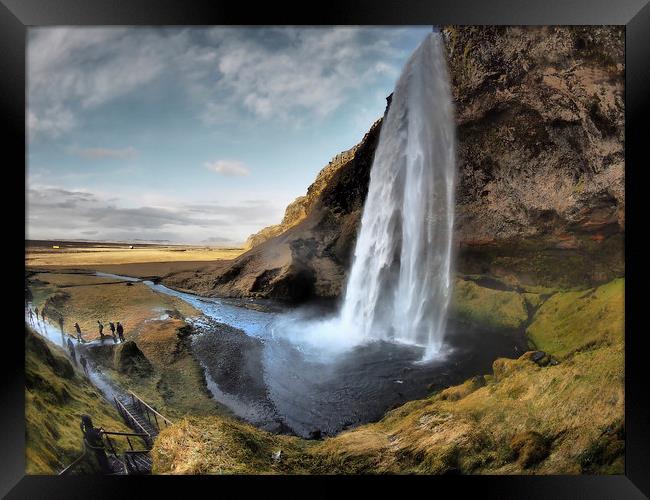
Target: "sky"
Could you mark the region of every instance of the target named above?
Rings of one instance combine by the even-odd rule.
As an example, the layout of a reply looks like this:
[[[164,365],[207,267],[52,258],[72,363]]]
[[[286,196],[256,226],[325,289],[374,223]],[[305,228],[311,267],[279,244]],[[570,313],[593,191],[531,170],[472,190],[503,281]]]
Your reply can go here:
[[[228,27],[180,28],[110,27],[37,27],[28,29],[27,142],[27,239],[79,239],[113,241],[160,241],[189,244],[233,245],[242,243],[251,234],[282,219],[285,207],[306,189],[332,157],[358,143],[374,121],[380,117],[403,65],[432,27]]]

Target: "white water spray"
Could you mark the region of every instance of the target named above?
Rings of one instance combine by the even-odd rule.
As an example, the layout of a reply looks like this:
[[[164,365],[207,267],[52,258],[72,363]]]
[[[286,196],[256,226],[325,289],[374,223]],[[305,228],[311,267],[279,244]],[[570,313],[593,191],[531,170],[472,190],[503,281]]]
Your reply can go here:
[[[431,33],[421,44],[409,59],[397,83],[389,110],[383,124],[371,171],[368,196],[365,204],[352,267],[339,320],[343,332],[363,338],[404,342],[425,346],[430,354],[440,350],[444,333],[451,288],[452,237],[454,216],[455,164],[455,125],[442,39],[438,33]]]

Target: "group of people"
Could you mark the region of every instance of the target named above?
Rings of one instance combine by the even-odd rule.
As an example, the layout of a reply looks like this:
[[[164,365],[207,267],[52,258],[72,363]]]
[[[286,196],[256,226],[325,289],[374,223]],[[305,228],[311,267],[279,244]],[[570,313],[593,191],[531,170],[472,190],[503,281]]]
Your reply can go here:
[[[114,343],[118,343],[118,340],[121,343],[125,341],[124,334],[124,329],[122,324],[118,321],[116,323],[109,322],[110,335],[106,335],[103,333],[104,327],[103,323],[97,319],[98,329],[100,337],[101,342],[110,337]],[[80,325],[75,321],[74,326],[76,333],[76,338],[78,342],[85,342],[85,339],[83,338]]]
[[[33,310],[28,308],[29,314],[29,320],[31,324],[34,324],[34,316],[36,320],[37,323],[39,320],[39,311],[37,307],[34,307],[33,311],[31,311]],[[41,316],[43,322],[45,322],[46,317],[45,314],[45,308],[43,307],[40,312]]]
[[[105,326],[97,319],[98,328],[100,339],[103,342],[106,338],[111,337],[114,343],[118,343],[118,338],[121,343],[125,341],[124,336],[124,330],[123,326],[118,320],[116,324],[109,322],[110,335],[104,335],[103,331]]]
[[[125,342],[124,333],[124,328],[120,321],[108,323],[111,334],[106,336],[103,331],[104,327],[103,323],[97,320],[99,334],[101,343],[108,338],[112,338],[114,344]],[[39,312],[44,324],[46,320],[45,309],[44,307],[39,311],[38,307],[31,308],[27,307],[28,311],[29,319],[30,324],[34,325],[34,319],[39,323]],[[74,343],[69,336],[65,343],[69,353],[70,357],[75,365],[77,365],[77,355]],[[76,321],[74,325],[77,343],[84,343],[87,341],[83,338],[80,325]],[[82,367],[87,377],[88,375],[88,361],[83,355],[79,355],[79,363]],[[58,321],[62,336],[64,333],[64,322],[63,317],[59,314]]]

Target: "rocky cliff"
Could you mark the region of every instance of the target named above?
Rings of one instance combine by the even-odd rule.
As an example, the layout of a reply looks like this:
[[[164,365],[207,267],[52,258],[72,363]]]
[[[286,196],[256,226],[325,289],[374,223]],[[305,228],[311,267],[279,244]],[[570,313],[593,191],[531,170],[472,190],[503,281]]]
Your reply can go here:
[[[535,285],[559,287],[596,285],[623,274],[624,189],[624,31],[619,27],[445,27],[443,31],[457,119],[458,189],[456,199],[457,270],[462,274],[482,274],[497,277],[512,286]],[[381,119],[341,161],[326,166],[306,195],[289,206],[283,222],[249,238],[250,250],[233,261],[207,268],[203,274],[180,273],[165,277],[167,284],[208,295],[255,296],[292,300],[339,296],[345,279],[368,186],[370,168],[381,125]]]

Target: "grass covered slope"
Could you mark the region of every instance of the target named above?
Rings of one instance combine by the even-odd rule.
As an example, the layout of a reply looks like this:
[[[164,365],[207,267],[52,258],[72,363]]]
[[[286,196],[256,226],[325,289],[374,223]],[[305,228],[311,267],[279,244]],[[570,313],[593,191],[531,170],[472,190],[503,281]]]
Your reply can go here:
[[[33,303],[41,310],[44,306],[47,317],[54,321],[63,316],[65,333],[74,334],[73,324],[78,321],[85,339],[90,340],[99,337],[97,320],[104,322],[104,334],[109,334],[108,321],[119,321],[124,325],[126,338],[146,327],[147,322],[157,318],[169,311],[173,314],[191,315],[197,312],[182,299],[157,293],[144,284],[127,282],[112,278],[98,277],[91,274],[73,273],[37,273],[30,277],[30,287],[34,298]]]
[[[469,280],[457,279],[454,286],[454,290],[451,302],[451,312],[462,322],[480,326],[490,330],[519,330],[528,318],[525,299],[521,294],[514,291],[506,291],[493,289],[481,286]]]
[[[26,472],[30,474],[56,474],[83,453],[82,434],[79,426],[81,414],[90,414],[95,426],[115,431],[131,432],[122,422],[117,412],[77,369],[73,367],[62,350],[26,328],[25,335],[25,357]]]
[[[294,437],[272,434],[231,418],[213,416],[199,418],[193,417],[185,418],[161,432],[156,441],[152,455],[154,462],[153,474],[298,474],[312,472],[315,458],[308,451],[315,443]]]
[[[424,400],[411,402],[391,412],[381,422],[364,426],[325,441],[316,451],[323,457],[322,471],[343,472],[486,473],[509,474],[513,473],[566,474],[589,473],[623,473],[624,361],[623,297],[625,280],[619,279],[586,292],[557,293],[541,306],[528,330],[533,341],[556,360],[530,352],[517,359],[499,359],[494,362],[492,375],[484,377],[485,383],[467,382],[459,387],[447,389]]]
[[[183,421],[162,432],[155,446],[154,460],[156,473],[234,473],[255,472],[310,473],[536,474],[624,473],[624,391],[623,308],[624,280],[618,279],[603,286],[582,292],[558,292],[539,306],[528,329],[531,340],[547,353],[530,351],[517,359],[499,359],[494,362],[492,374],[473,378],[461,385],[443,390],[425,399],[410,402],[390,412],[379,422],[361,426],[323,441],[313,442],[272,435],[248,425],[219,417],[195,418]],[[271,455],[280,448],[284,454],[276,461]]]
[[[599,287],[584,291],[573,291],[553,294],[540,308],[528,330],[528,336],[537,348],[550,352],[559,357],[567,357],[573,352],[603,345],[614,346],[623,342],[624,328],[624,278],[619,278]]]
[[[184,318],[199,314],[190,305],[178,298],[156,292],[144,284],[121,282],[111,277],[99,277],[85,273],[43,272],[29,276],[29,283],[33,296],[33,303],[40,309],[45,306],[46,315],[55,325],[59,316],[64,317],[64,328],[67,334],[74,332],[72,326],[75,321],[79,323],[86,339],[98,338],[97,319],[104,321],[104,333],[109,335],[108,320],[121,321],[125,327],[125,339],[134,341],[145,358],[144,363],[151,365],[152,370],[146,370],[136,376],[116,366],[115,354],[122,349],[109,339],[104,346],[91,349],[88,353],[92,363],[98,366],[124,390],[132,390],[168,417],[174,419],[187,414],[200,415],[223,413],[222,409],[212,400],[206,388],[201,367],[190,353],[188,336],[190,332]]]

